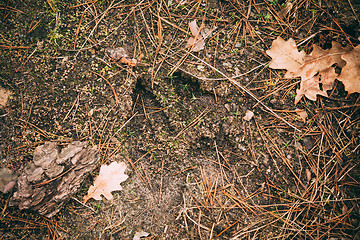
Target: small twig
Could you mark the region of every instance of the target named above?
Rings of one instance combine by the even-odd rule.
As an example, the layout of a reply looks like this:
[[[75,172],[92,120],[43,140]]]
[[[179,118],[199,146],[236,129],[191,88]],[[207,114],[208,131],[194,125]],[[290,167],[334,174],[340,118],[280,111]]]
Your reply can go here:
[[[221,235],[233,226],[237,223],[242,219],[242,217],[240,218],[226,228],[218,234],[215,238],[219,237]]]
[[[46,0],[53,12],[56,12],[51,3],[50,4],[50,0]]]
[[[50,133],[47,132],[43,130],[31,123],[25,120],[21,119],[18,119],[21,121],[25,123],[38,130],[40,134],[44,136],[45,138],[49,138],[51,136],[57,136],[57,135]]]
[[[184,213],[188,219],[198,226],[199,227],[200,227],[208,231],[209,231],[211,230],[207,227],[199,223],[198,223],[189,216],[185,210]]]
[[[47,184],[52,182],[53,181],[62,177],[62,176],[66,174],[72,170],[77,166],[75,165],[63,173],[56,177],[46,181],[36,184],[32,185],[34,187],[39,187]]]
[[[163,157],[162,159],[162,165],[161,169],[160,173],[161,172],[160,186],[159,193],[158,204],[159,208],[161,205],[162,193],[163,181],[164,167],[164,163],[165,161]]]
[[[86,204],[81,201],[80,201],[76,198],[75,197],[71,197],[71,199],[72,199],[84,206],[88,208],[94,212],[96,212],[92,207]]]
[[[0,5],[0,9],[2,9],[6,11],[11,11],[21,13],[23,14],[24,12],[13,7],[9,6],[7,6],[3,7],[1,3]]]
[[[21,46],[12,46],[4,45],[0,45],[0,48],[13,49],[27,49],[31,47]]]
[[[118,97],[114,88],[108,80],[109,79],[107,79],[100,74],[95,72],[91,70],[89,71],[103,79],[110,87],[113,92],[115,98],[116,104],[117,105],[119,105],[119,101]]]
[[[65,116],[63,120],[61,121],[64,122],[65,121],[71,112],[73,108],[74,108],[77,103],[78,105],[79,100],[79,96],[80,98],[79,94],[78,94],[75,101],[74,102],[72,106],[68,112]]]
[[[183,172],[197,168],[197,166],[191,166],[193,167],[189,167],[187,168],[182,170],[172,174],[170,175],[173,176],[183,173]]]

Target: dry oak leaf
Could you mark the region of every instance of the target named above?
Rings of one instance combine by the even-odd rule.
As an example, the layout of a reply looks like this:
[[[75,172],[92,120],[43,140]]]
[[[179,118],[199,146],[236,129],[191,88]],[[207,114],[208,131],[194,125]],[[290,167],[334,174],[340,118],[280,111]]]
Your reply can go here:
[[[356,92],[360,93],[360,46],[359,44],[356,48],[351,51],[342,55],[341,58],[346,61],[346,65],[343,68],[340,75],[339,74],[338,80],[342,82],[345,86],[345,90],[350,94]]]
[[[326,91],[332,89],[337,76],[334,65],[341,67],[345,66],[345,62],[341,57],[341,55],[351,50],[350,46],[343,48],[338,42],[332,42],[332,49],[322,50],[318,45],[313,45],[313,50],[309,55],[302,51],[298,51],[294,40],[290,38],[287,42],[280,37],[279,37],[273,41],[271,48],[265,52],[272,58],[272,60],[269,65],[270,68],[277,69],[284,69],[288,70],[285,75],[286,78],[290,78],[301,77],[300,88],[296,90],[295,104],[297,104],[303,96],[305,96],[312,101],[316,101],[317,95],[328,96]]]
[[[295,41],[291,38],[286,41],[280,37],[277,37],[277,39],[273,41],[270,49],[265,52],[272,58],[272,60],[269,65],[270,68],[275,69],[285,69],[289,71],[285,75],[286,78],[293,77],[292,73],[296,72],[299,68],[303,65],[306,54],[304,51],[298,52]]]
[[[300,76],[302,80],[300,84],[300,89],[296,90],[295,104],[299,102],[303,95],[304,96],[313,101],[316,101],[316,96],[320,95],[328,97],[326,90],[327,91],[332,89],[337,75],[333,66],[335,64],[340,67],[342,67],[345,65],[345,61],[341,59],[341,55],[347,52],[352,48],[349,46],[342,48],[341,44],[336,42],[332,42],[332,48],[330,49],[324,50],[317,46],[318,45],[313,45],[313,50],[310,54],[305,56],[303,66],[297,71],[299,72],[294,73],[294,77]],[[320,88],[320,84],[322,84],[322,89]]]
[[[122,163],[113,162],[109,165],[103,165],[101,166],[99,174],[95,180],[93,185],[89,189],[87,195],[82,199],[85,204],[90,198],[94,198],[96,200],[102,200],[101,195],[102,195],[108,200],[113,200],[112,191],[122,190],[120,184],[129,177],[125,174],[126,167],[125,163],[121,162]]]

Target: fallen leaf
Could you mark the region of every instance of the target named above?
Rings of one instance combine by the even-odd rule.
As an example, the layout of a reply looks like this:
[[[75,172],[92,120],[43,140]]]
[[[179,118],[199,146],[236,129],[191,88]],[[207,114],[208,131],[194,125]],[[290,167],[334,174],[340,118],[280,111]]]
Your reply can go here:
[[[106,48],[105,51],[111,59],[115,60],[116,61],[120,61],[120,63],[122,63],[126,64],[130,66],[136,66],[138,60],[130,58],[129,55],[130,55],[127,49],[122,47],[118,47],[120,48]]]
[[[193,36],[195,36],[199,33],[198,30],[199,30],[197,25],[196,20],[193,20],[193,21],[189,23],[189,27],[191,32]]]
[[[308,115],[305,109],[296,109],[295,111],[301,120],[305,123],[308,116]]]
[[[326,91],[332,89],[337,75],[333,66],[335,64],[341,67],[345,65],[345,61],[341,59],[341,54],[350,51],[350,46],[342,49],[341,44],[333,41],[331,49],[324,50],[317,46],[318,45],[313,45],[313,50],[310,54],[305,57],[305,61],[303,65],[293,76],[301,76],[302,82],[304,84],[300,84],[300,89],[297,90],[297,95],[295,100],[295,104],[300,100],[302,96],[305,96],[312,101],[316,101],[316,95],[328,96]],[[320,84],[322,84],[322,89],[320,89]]]
[[[243,118],[244,120],[249,121],[251,120],[254,115],[254,113],[252,111],[248,110],[246,110],[245,116]]]
[[[102,195],[108,200],[114,199],[111,193],[113,191],[122,190],[120,184],[129,177],[125,174],[126,167],[125,163],[121,162],[121,163],[113,162],[109,165],[103,165],[101,166],[99,174],[95,180],[93,186],[90,186],[87,195],[82,199],[85,204],[90,198],[94,198],[96,200],[102,200],[101,195]]]
[[[288,70],[285,75],[286,78],[290,78],[301,77],[300,88],[296,90],[295,104],[297,104],[303,96],[305,96],[312,101],[316,101],[317,95],[328,96],[326,91],[332,89],[337,76],[334,65],[341,67],[345,66],[345,62],[342,58],[341,55],[351,50],[350,46],[343,48],[338,42],[333,42],[331,49],[324,50],[317,45],[313,45],[313,50],[309,55],[302,51],[298,51],[294,40],[290,38],[287,42],[279,36],[277,39],[273,41],[271,48],[265,52],[272,58],[272,60],[269,65],[270,68],[277,69],[284,69]]]
[[[136,232],[133,238],[133,240],[140,240],[141,237],[146,237],[150,234],[149,233],[142,231],[138,232]]]
[[[293,77],[292,73],[297,71],[303,65],[306,54],[304,51],[298,52],[295,41],[291,38],[286,41],[280,37],[277,37],[277,39],[273,41],[270,49],[265,52],[272,58],[272,60],[269,65],[270,68],[275,69],[286,69],[289,71],[285,75],[286,78]]]
[[[0,87],[0,109],[6,106],[8,101],[9,96],[12,94],[11,91],[5,89]]]
[[[107,48],[105,49],[105,53],[107,53],[109,57],[116,61],[121,59],[122,58],[128,58],[129,56],[129,52],[122,47],[118,47],[120,48]]]
[[[326,93],[326,91],[333,89],[334,85],[334,80],[337,76],[338,75],[335,71],[335,68],[331,67],[326,69],[321,72],[321,82],[323,91]]]
[[[339,74],[338,80],[342,82],[345,86],[345,90],[350,94],[355,92],[359,92],[360,94],[360,45],[358,45],[355,49],[342,55],[341,57],[345,62],[346,60],[346,64],[343,68],[340,75]]]
[[[137,62],[137,61],[136,59],[132,59],[124,58],[124,57],[120,59],[120,63],[122,63],[126,64],[130,66],[136,66]]]
[[[309,100],[316,101],[317,95],[321,95],[327,97],[327,94],[320,90],[319,83],[319,76],[318,76],[311,77],[313,78],[302,80],[300,83],[300,89],[296,89],[295,104],[296,104],[300,101],[303,96],[306,96]]]
[[[196,20],[194,20],[188,24],[193,37],[190,37],[187,43],[187,46],[191,51],[196,52],[200,51],[200,50],[204,49],[205,43],[204,37],[203,37],[201,32],[200,32],[196,23]]]

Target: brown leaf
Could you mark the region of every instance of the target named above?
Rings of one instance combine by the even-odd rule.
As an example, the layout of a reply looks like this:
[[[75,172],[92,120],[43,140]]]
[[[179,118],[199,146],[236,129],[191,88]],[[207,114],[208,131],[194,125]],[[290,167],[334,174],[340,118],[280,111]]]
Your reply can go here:
[[[337,76],[336,71],[335,73],[335,68],[332,67],[322,70],[320,75],[321,79],[320,82],[322,85],[323,92],[327,93],[325,92],[332,89],[333,89],[334,85],[334,80]]]
[[[271,48],[265,52],[272,58],[272,60],[269,65],[270,68],[275,69],[285,69],[289,71],[285,75],[285,77],[293,77],[292,73],[297,71],[303,65],[306,54],[304,51],[298,52],[295,41],[291,38],[286,41],[280,37],[277,37],[277,39],[273,41]]]
[[[193,36],[194,37],[190,37],[187,43],[187,47],[193,51],[193,52],[197,52],[203,49],[204,49],[205,44],[205,40],[198,28],[196,22],[196,20],[195,20],[191,22],[190,21],[189,26],[190,30]]]
[[[137,62],[137,60],[136,59],[132,59],[128,56],[130,55],[128,50],[124,47],[120,47],[118,48],[106,48],[105,51],[112,60],[119,61],[120,59],[120,63],[122,63],[126,64],[130,66],[136,66]]]
[[[299,117],[303,122],[306,122],[306,117],[307,119],[308,115],[305,109],[296,109],[295,111]]]
[[[303,96],[306,96],[309,100],[316,101],[316,97],[317,95],[321,95],[327,97],[327,94],[320,90],[319,83],[319,76],[314,76],[311,78],[302,80],[300,83],[300,89],[299,89],[296,90],[295,103],[296,104],[300,101]]]
[[[308,56],[304,51],[298,52],[294,39],[290,39],[286,41],[279,37],[273,41],[271,48],[266,52],[272,58],[269,67],[275,69],[284,69],[288,70],[284,76],[287,78],[301,77],[300,89],[296,90],[295,104],[297,104],[303,96],[305,96],[312,101],[316,101],[317,95],[328,96],[326,91],[332,89],[335,80],[337,76],[335,72],[334,64],[340,67],[344,66],[345,62],[340,56],[350,50],[350,46],[343,48],[338,42],[333,42],[331,49],[324,50],[316,45],[313,45],[313,50]],[[322,84],[322,88],[321,90],[320,84]]]
[[[197,25],[196,20],[193,20],[193,21],[189,23],[189,27],[192,34],[194,36],[198,35],[199,32],[197,31],[199,30]]]
[[[305,61],[302,67],[298,71],[294,73],[294,77],[300,76],[302,80],[299,91],[297,89],[297,95],[295,99],[295,104],[297,104],[302,97],[305,96],[312,101],[316,101],[316,96],[321,95],[326,97],[328,96],[326,91],[332,89],[334,85],[335,80],[337,76],[335,69],[332,65],[336,64],[339,66],[344,66],[345,61],[341,59],[341,55],[349,50],[350,47],[342,48],[340,44],[333,41],[331,49],[324,50],[317,46],[318,45],[313,45],[313,50],[310,54],[305,56]],[[322,91],[320,88],[320,82],[322,85]]]
[[[100,169],[100,173],[95,180],[94,184],[89,189],[87,195],[82,199],[85,204],[90,198],[94,198],[96,200],[100,200],[102,199],[100,195],[102,195],[109,200],[113,199],[111,192],[113,191],[122,190],[120,183],[126,180],[129,177],[125,173],[126,167],[125,163],[121,162],[121,163],[113,162],[109,165],[102,165]]]
[[[338,78],[338,80],[342,82],[345,86],[345,90],[350,94],[355,92],[359,92],[360,94],[360,46],[359,44],[356,48],[351,51],[342,55],[342,59],[346,61],[346,65],[343,68],[341,73]]]

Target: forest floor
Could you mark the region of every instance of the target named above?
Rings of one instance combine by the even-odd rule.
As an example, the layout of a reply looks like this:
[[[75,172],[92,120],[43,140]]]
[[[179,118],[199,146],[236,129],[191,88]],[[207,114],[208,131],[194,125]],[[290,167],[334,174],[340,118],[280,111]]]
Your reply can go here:
[[[284,78],[284,71],[269,69],[270,58],[266,52],[278,35],[285,39],[293,38],[300,48],[310,53],[314,43],[325,49],[331,48],[332,41],[354,46],[360,44],[360,1],[305,0],[189,1],[161,0],[145,1],[75,0],[69,1],[49,0],[45,1],[25,0],[20,1],[3,1],[0,5],[0,87],[11,91],[7,105],[0,109],[0,167],[7,167],[18,173],[31,160],[36,147],[48,141],[54,141],[64,145],[76,140],[86,141],[100,150],[102,165],[114,161],[126,163],[129,177],[122,185],[124,190],[113,192],[114,200],[90,200],[84,205],[81,201],[99,172],[99,168],[90,174],[77,193],[64,206],[58,214],[49,219],[29,210],[22,210],[8,205],[11,194],[0,194],[0,239],[133,239],[136,232],[143,231],[151,234],[145,239],[359,239],[360,217],[359,199],[360,111],[360,94],[348,94],[339,80],[327,97],[318,96],[316,102],[303,98],[295,105],[294,100],[300,80]],[[204,49],[192,53],[186,44],[190,37],[189,22],[195,20],[206,36]],[[108,49],[124,47],[137,62],[136,66],[116,61],[109,56]],[[255,114],[249,122],[243,119],[248,109]],[[306,110],[306,120],[298,116],[296,109]]]

